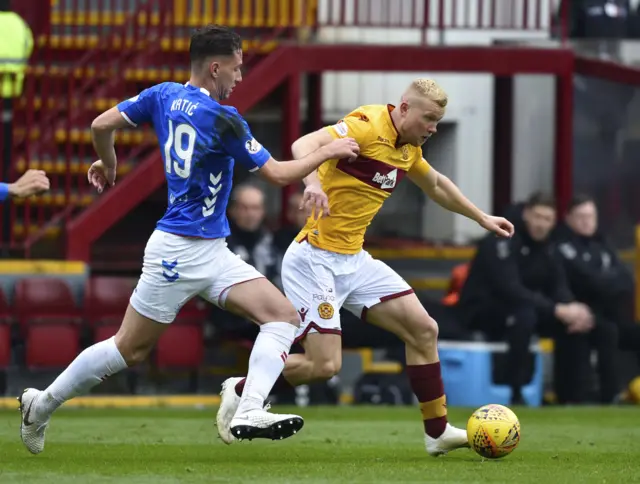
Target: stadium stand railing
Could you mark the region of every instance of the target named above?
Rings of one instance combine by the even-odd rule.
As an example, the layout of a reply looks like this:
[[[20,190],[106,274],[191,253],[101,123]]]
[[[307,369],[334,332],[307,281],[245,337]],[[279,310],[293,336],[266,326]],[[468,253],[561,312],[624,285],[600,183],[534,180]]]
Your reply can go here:
[[[5,171],[12,179],[29,168],[43,168],[52,176],[52,190],[48,193],[10,206],[2,237],[3,246],[29,254],[34,244],[42,239],[62,240],[67,227],[97,198],[86,183],[86,171],[93,158],[89,125],[97,114],[153,83],[169,80],[187,81],[188,73],[187,57],[189,33],[195,27],[213,22],[234,27],[243,35],[247,73],[242,92],[257,90],[264,96],[268,94],[257,75],[269,70],[268,58],[281,42],[308,41],[319,28],[363,27],[414,28],[422,32],[423,43],[428,43],[428,32],[455,29],[502,29],[522,31],[549,31],[554,1],[548,0],[522,0],[518,2],[419,0],[396,2],[389,0],[380,2],[309,0],[126,0],[120,2],[65,0],[15,0],[14,7],[30,25],[34,33],[35,47],[29,65],[23,96],[15,100],[11,158],[3,162],[11,166]],[[119,132],[117,139],[119,181],[131,177],[153,181],[148,171],[137,169],[138,162],[153,153],[156,142],[153,132],[146,128]],[[47,244],[59,252],[47,256],[60,256],[60,244]],[[243,110],[253,107],[244,102]]]

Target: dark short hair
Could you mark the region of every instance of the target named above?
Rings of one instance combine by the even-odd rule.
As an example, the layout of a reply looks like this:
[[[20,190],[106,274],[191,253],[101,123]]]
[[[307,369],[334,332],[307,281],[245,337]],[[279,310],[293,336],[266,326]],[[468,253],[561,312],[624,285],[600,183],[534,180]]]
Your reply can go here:
[[[570,201],[567,207],[567,212],[569,213],[573,211],[577,207],[587,203],[591,203],[595,204],[594,198],[586,194],[576,194]]]
[[[189,53],[191,63],[198,63],[204,61],[206,58],[216,56],[230,56],[242,49],[242,41],[240,36],[231,29],[227,27],[218,25],[208,25],[195,31],[191,36]]]
[[[536,192],[531,195],[527,200],[525,204],[525,208],[532,208],[540,206],[555,209],[556,207],[556,202],[555,198],[551,195],[541,192]]]
[[[248,191],[256,191],[262,193],[264,198],[264,191],[258,186],[250,182],[246,182],[235,186],[231,194],[230,201],[230,205],[237,203],[239,197],[243,192]]]

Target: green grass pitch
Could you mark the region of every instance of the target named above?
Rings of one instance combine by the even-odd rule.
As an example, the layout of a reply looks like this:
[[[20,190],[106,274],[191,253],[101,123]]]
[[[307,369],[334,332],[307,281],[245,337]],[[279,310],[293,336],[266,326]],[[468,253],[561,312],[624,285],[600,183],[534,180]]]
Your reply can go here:
[[[485,461],[470,450],[459,450],[437,459],[425,455],[419,409],[407,407],[351,407],[275,408],[280,412],[294,411],[305,417],[305,425],[300,434],[284,441],[252,441],[226,446],[218,440],[213,423],[215,409],[154,409],[116,410],[73,409],[59,411],[52,420],[45,452],[37,456],[31,456],[19,441],[19,411],[0,411],[0,484],[59,484],[125,483],[129,484],[210,483],[280,484],[291,483],[479,483],[494,482],[517,483],[619,483],[640,481],[640,407],[514,409],[522,422],[522,441],[514,453],[501,460]],[[452,408],[449,421],[463,427],[471,410]]]

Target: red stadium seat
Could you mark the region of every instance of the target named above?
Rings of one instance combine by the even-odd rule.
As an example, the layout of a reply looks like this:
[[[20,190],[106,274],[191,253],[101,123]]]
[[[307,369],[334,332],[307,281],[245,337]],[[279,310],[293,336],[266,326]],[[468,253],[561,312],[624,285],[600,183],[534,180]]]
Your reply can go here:
[[[12,359],[12,328],[11,324],[13,320],[10,309],[3,291],[0,289],[0,395],[5,394],[7,389],[7,374],[5,370],[11,365]]]
[[[35,321],[29,321],[26,333],[26,364],[28,368],[36,369],[47,368],[63,368],[73,361],[80,351],[80,326],[66,322],[66,320],[46,319]]]
[[[186,319],[178,319],[171,323],[160,339],[156,348],[155,357],[155,363],[158,368],[193,369],[199,368],[202,362],[204,354],[204,342],[202,325],[198,320]]]
[[[7,301],[6,297],[3,290],[0,287],[0,321],[10,319],[11,315],[11,310],[10,306]]]
[[[91,277],[86,283],[83,307],[84,318],[92,325],[104,318],[113,318],[117,317],[121,320],[124,315],[128,305],[130,297],[135,287],[135,280],[130,278],[116,277]]]
[[[199,297],[194,297],[183,306],[178,314],[178,318],[188,318],[193,323],[202,324],[208,317],[210,309],[207,302]]]
[[[94,323],[94,331],[93,342],[95,343],[106,340],[110,338],[116,334],[121,324],[122,318],[120,317],[114,317],[112,318],[102,319]]]
[[[0,323],[0,369],[8,367],[11,362],[11,329],[9,325]]]
[[[67,318],[71,322],[78,319],[80,315],[70,287],[64,280],[52,278],[26,278],[17,282],[15,289],[14,310],[20,324],[24,327],[29,319],[46,317]]]

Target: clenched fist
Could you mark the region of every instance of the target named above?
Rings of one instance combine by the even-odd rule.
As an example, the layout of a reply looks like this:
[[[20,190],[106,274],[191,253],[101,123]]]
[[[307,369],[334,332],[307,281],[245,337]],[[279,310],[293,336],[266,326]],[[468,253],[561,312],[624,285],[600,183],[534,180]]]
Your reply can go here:
[[[50,187],[50,181],[45,172],[41,170],[29,169],[15,182],[8,185],[8,191],[10,196],[16,198],[24,198],[47,191]]]

